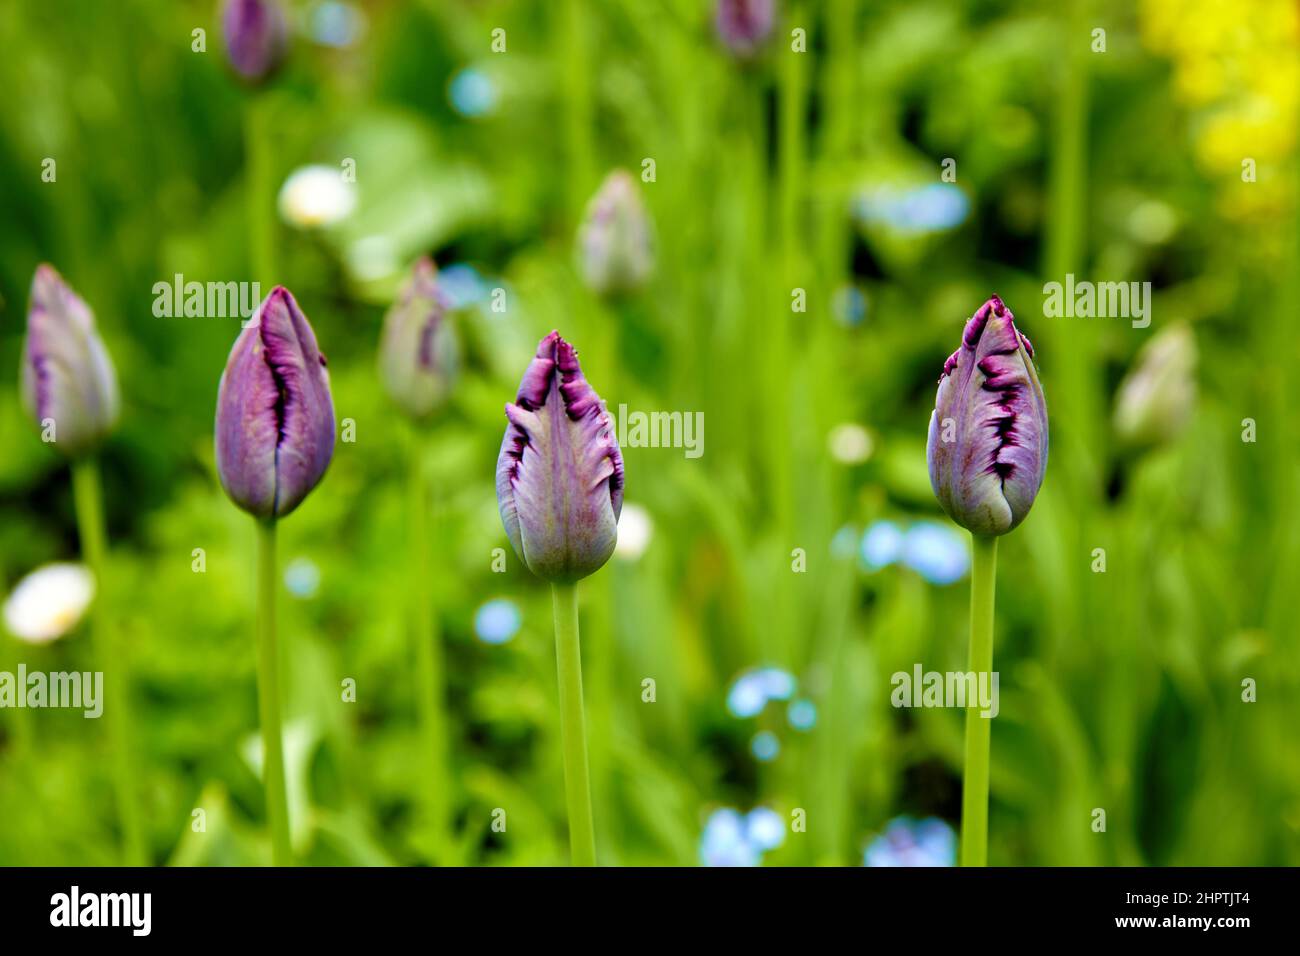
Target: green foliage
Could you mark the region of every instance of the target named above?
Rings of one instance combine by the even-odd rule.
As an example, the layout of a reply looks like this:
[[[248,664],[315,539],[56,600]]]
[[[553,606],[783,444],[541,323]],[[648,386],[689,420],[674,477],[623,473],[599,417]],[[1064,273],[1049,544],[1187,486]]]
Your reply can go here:
[[[704,819],[717,806],[806,809],[808,821],[767,863],[857,865],[870,838],[898,814],[959,818],[962,713],[890,706],[892,672],[964,669],[968,584],[936,585],[902,565],[870,573],[856,559],[857,537],[876,520],[942,519],[925,474],[924,437],[939,372],[973,309],[997,291],[1036,345],[1053,431],[1046,485],[1025,524],[1001,542],[994,646],[1003,697],[992,735],[991,864],[1292,864],[1300,863],[1300,652],[1289,601],[1300,573],[1297,349],[1290,292],[1300,276],[1291,208],[1248,222],[1223,218],[1215,197],[1242,184],[1208,180],[1197,168],[1166,63],[1142,47],[1127,4],[1113,3],[1109,53],[1094,56],[1044,4],[788,2],[763,58],[739,65],[715,39],[708,4],[671,0],[364,3],[366,35],[349,51],[297,39],[287,68],[267,91],[246,90],[225,67],[213,3],[51,1],[0,10],[0,213],[0,583],[79,553],[67,470],[23,418],[15,385],[29,281],[37,262],[51,261],[93,307],[123,384],[122,426],[101,455],[114,574],[108,595],[130,666],[135,762],[153,862],[181,865],[255,864],[270,858],[255,753],[254,528],[216,482],[211,433],[217,386],[238,320],[154,316],[154,282],[250,279],[242,112],[261,95],[276,123],[275,182],[303,164],[356,160],[358,210],[340,225],[308,233],[276,220],[276,261],[328,354],[337,416],[355,421],[356,442],[340,443],[323,483],[281,527],[281,564],[309,561],[320,575],[313,594],[282,593],[289,795],[297,857],[306,864],[560,864],[568,857],[550,596],[511,553],[497,513],[493,471],[508,401],[537,339],[554,327],[580,348],[586,375],[612,408],[703,412],[706,454],[694,460],[671,448],[626,448],[627,498],[653,517],[649,547],[582,582],[580,601],[598,852],[603,864],[695,864]],[[420,819],[422,770],[409,625],[408,428],[375,379],[380,319],[404,268],[419,254],[474,267],[488,288],[505,289],[504,313],[486,298],[455,313],[468,365],[452,404],[420,441],[433,492],[430,576],[418,589],[435,608],[445,666],[451,836],[431,834]],[[120,854],[104,728],[72,711],[0,711],[0,864],[113,864]],[[1150,334],[1175,320],[1193,324],[1201,354],[1197,411],[1188,432],[1140,457],[1122,457],[1109,426],[1116,384]],[[640,168],[653,157],[656,179],[640,185],[656,229],[657,269],[646,290],[608,302],[582,287],[573,246],[584,204],[610,167]],[[970,210],[956,226],[922,233],[854,220],[863,189],[936,184],[948,156]],[[1121,320],[1044,318],[1041,286],[1067,268],[1083,279],[1154,282],[1151,330]],[[743,720],[725,707],[732,680],[760,663],[788,669],[818,713],[811,731],[793,729],[779,704]],[[84,628],[41,648],[0,635],[0,669],[94,669]],[[449,82],[467,65],[483,72],[498,97],[491,115],[469,119],[450,105]],[[475,611],[498,596],[517,603],[523,624],[507,644],[477,638]],[[831,430],[846,421],[866,426],[874,449],[865,461],[845,464],[827,452]],[[1076,164],[1063,101],[1073,77],[1088,84]],[[781,742],[775,761],[756,761],[750,740],[765,728]],[[807,25],[809,53],[790,53],[789,28]],[[843,319],[850,290],[866,300],[861,323]],[[191,30],[207,29],[207,53],[191,52]],[[1242,419],[1258,421],[1258,442],[1241,441]],[[41,182],[43,158],[57,159],[57,182]],[[1242,679],[1258,683],[1258,703],[1242,702]],[[490,51],[496,27],[506,29],[508,53]],[[807,291],[807,312],[791,312],[793,288]],[[1106,809],[1107,832],[1092,832],[1092,809]]]

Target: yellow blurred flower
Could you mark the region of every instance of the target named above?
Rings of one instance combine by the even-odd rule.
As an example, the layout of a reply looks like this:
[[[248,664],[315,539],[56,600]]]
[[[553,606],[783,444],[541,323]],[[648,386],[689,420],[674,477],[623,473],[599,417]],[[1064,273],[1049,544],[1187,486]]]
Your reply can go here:
[[[1196,162],[1210,175],[1228,177],[1239,185],[1243,159],[1254,159],[1257,179],[1252,190],[1227,190],[1218,206],[1227,216],[1248,219],[1271,214],[1291,199],[1292,193],[1268,174],[1295,150],[1300,109],[1300,4],[1293,0],[1253,0],[1248,9],[1216,0],[1142,0],[1139,17],[1142,40],[1148,48],[1172,61],[1174,96],[1192,110]]]

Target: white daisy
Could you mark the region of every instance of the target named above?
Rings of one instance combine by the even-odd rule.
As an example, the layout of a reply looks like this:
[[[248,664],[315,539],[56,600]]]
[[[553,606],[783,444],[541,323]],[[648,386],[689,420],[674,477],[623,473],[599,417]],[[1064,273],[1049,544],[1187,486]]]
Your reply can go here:
[[[618,523],[618,535],[614,554],[624,561],[634,561],[640,558],[646,549],[653,534],[653,522],[647,510],[639,505],[625,502],[622,508]]]
[[[78,624],[92,600],[95,592],[95,581],[89,569],[77,563],[52,563],[34,570],[20,581],[6,600],[3,613],[7,629],[21,640],[34,644],[48,643],[68,633]]]
[[[355,185],[344,179],[343,169],[324,165],[309,165],[296,170],[287,177],[279,193],[278,204],[282,218],[289,224],[301,229],[308,229],[332,226],[347,217],[356,205]]]

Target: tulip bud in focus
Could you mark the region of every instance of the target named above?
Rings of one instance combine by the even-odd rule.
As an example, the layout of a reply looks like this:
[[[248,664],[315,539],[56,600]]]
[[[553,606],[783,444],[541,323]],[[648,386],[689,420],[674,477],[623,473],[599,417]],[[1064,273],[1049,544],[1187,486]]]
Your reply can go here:
[[[54,447],[71,459],[94,449],[115,427],[121,406],[115,369],[97,332],[92,311],[52,267],[44,263],[37,268],[32,284],[20,378],[22,405]]]
[[[501,517],[516,554],[533,573],[552,582],[575,582],[599,569],[614,551],[623,499],[623,461],[605,405],[584,378],[574,348],[553,331],[541,341],[537,352],[523,376],[516,401],[506,405],[507,426],[497,465],[497,491]]]
[[[448,305],[447,298],[438,287],[436,267],[430,258],[424,257],[417,262],[394,303],[385,315],[379,353],[379,376],[388,394],[413,418],[420,419],[427,417],[445,402],[456,379],[459,367],[459,349],[452,324],[446,315]]]
[[[1157,333],[1140,351],[1134,364],[1119,386],[1114,414],[1114,426],[1120,442],[1127,449],[1138,450],[1172,442],[1182,433],[1192,416],[1196,395],[1195,371],[1197,362],[1197,349],[1194,334],[1187,325],[1173,325]]]
[[[1002,535],[1015,528],[1026,516],[1043,481],[1048,455],[1048,421],[1044,396],[1033,361],[1033,347],[1015,327],[1013,314],[995,295],[966,323],[961,345],[945,363],[929,428],[927,454],[932,489],[946,513],[961,526],[978,535]]]
[[[736,58],[747,59],[754,56],[771,34],[775,17],[775,0],[718,0],[715,15],[715,25],[718,36]]]
[[[634,291],[644,284],[653,269],[654,259],[650,221],[641,199],[636,181],[629,172],[619,169],[610,173],[588,205],[579,236],[578,253],[582,276],[589,287],[600,294],[615,294]]]
[[[260,81],[266,78],[280,65],[288,50],[288,25],[280,0],[224,0],[221,13],[221,24],[229,61],[234,70],[247,80]]]
[[[252,320],[236,340],[220,382],[215,427],[216,461],[221,482],[230,499],[244,510],[261,519],[282,518],[294,510],[321,479],[331,459],[335,436],[335,421],[325,357],[320,352],[311,326],[288,290],[277,286],[259,307]]]

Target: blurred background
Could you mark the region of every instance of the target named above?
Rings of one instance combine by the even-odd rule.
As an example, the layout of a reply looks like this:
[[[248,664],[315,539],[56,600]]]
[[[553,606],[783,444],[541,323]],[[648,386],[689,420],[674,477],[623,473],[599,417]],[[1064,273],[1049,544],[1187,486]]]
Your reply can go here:
[[[48,563],[80,560],[67,467],[21,411],[16,378],[35,265],[50,261],[93,308],[122,383],[122,424],[101,452],[112,558],[105,590],[130,686],[132,773],[151,863],[256,865],[269,859],[257,765],[252,520],[228,502],[215,478],[212,433],[216,389],[239,319],[155,315],[155,282],[263,280],[294,291],[329,358],[337,416],[354,424],[318,490],[280,528],[288,771],[296,856],[305,864],[558,864],[568,860],[550,596],[509,551],[493,490],[503,411],[540,336],[556,327],[581,350],[585,374],[613,409],[704,413],[704,450],[626,448],[627,499],[617,555],[581,587],[582,633],[599,860],[622,865],[952,864],[960,808],[962,711],[891,707],[894,671],[965,669],[969,543],[933,500],[923,448],[938,375],[968,316],[996,291],[1034,343],[1051,416],[1052,459],[1034,512],[1000,547],[995,661],[1002,687],[992,746],[991,864],[1294,864],[1300,861],[1300,648],[1288,601],[1300,576],[1297,343],[1300,11],[1293,1],[791,2],[719,13],[713,0],[298,0],[286,6],[291,42],[281,71],[258,86],[231,71],[214,2],[48,0],[0,6],[0,449],[0,587],[8,596],[0,671],[97,670],[78,590],[52,581],[20,601],[19,581]],[[0,710],[0,864],[113,864],[123,859],[104,724],[70,710]],[[412,260],[430,254],[453,306],[463,371],[448,405],[417,437],[377,380],[381,318]],[[445,767],[424,761],[410,637],[409,455],[418,455],[433,492],[427,580],[445,667]],[[614,169],[627,169],[649,239],[624,248],[634,265],[612,289],[579,236],[597,190]],[[1150,281],[1152,323],[1044,316],[1044,282]],[[260,227],[274,275],[253,261]]]

